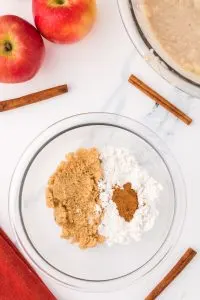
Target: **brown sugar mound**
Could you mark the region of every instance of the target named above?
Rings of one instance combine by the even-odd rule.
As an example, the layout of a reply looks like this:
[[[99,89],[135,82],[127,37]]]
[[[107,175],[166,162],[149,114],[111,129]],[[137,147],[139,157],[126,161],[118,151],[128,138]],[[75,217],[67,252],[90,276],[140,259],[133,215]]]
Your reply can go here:
[[[90,149],[80,149],[77,151],[66,156],[66,161],[61,162],[56,171],[50,178],[48,184],[46,196],[47,206],[53,208],[54,208],[54,215],[56,223],[62,228],[62,238],[68,239],[73,243],[78,243],[81,248],[86,248],[93,247],[100,243],[104,242],[104,237],[98,234],[98,227],[101,221],[103,215],[101,208],[98,213],[97,205],[100,205],[98,183],[102,176],[102,170],[99,158],[99,152],[95,147]]]
[[[138,200],[137,193],[132,189],[131,184],[132,183],[127,183],[123,185],[123,188],[116,187],[113,192],[113,194],[112,201],[116,203],[118,211],[119,211],[119,215],[124,218],[127,222],[130,222],[132,219],[136,210],[138,207]]]

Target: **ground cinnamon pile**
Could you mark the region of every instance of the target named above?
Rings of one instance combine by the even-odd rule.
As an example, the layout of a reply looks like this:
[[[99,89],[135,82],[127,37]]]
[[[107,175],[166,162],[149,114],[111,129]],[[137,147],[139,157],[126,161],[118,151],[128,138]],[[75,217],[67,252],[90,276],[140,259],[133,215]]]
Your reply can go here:
[[[76,153],[71,153],[66,156],[66,161],[61,162],[53,176],[49,179],[46,197],[48,207],[54,208],[54,212],[55,220],[62,229],[62,237],[69,240],[74,243],[78,243],[81,248],[86,248],[93,247],[100,243],[104,242],[104,237],[98,234],[98,227],[101,221],[102,215],[101,208],[98,213],[97,207],[100,205],[98,183],[102,176],[102,170],[99,158],[99,152],[95,147],[90,149],[79,149]]]
[[[125,221],[130,222],[132,219],[135,212],[138,207],[138,200],[137,193],[132,189],[131,184],[132,183],[127,183],[123,185],[123,188],[117,187],[114,189],[113,194],[112,200],[114,201],[117,206],[119,213],[119,215],[125,219]]]

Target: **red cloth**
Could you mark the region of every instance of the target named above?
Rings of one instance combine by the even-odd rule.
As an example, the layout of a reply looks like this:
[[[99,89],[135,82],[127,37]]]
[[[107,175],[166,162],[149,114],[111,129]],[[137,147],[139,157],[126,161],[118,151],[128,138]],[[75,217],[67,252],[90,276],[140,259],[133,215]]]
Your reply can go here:
[[[15,246],[0,227],[0,300],[54,300],[56,299],[53,295],[48,289],[33,269],[28,263],[19,251]]]

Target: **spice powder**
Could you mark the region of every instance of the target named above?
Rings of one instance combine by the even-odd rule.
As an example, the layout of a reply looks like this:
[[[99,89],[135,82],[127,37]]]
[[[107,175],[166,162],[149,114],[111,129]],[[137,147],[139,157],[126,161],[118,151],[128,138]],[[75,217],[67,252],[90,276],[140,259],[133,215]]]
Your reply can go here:
[[[132,188],[131,183],[127,183],[123,185],[123,188],[117,187],[114,188],[112,200],[114,201],[117,206],[118,212],[119,210],[119,215],[125,219],[125,221],[130,222],[132,219],[136,210],[138,207],[138,199],[137,194]]]

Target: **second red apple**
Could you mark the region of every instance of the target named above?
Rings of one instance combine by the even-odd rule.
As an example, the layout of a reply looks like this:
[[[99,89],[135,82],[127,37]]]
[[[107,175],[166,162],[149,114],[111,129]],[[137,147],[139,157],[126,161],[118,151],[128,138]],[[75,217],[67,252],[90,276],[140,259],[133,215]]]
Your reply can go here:
[[[33,12],[36,26],[42,35],[47,39],[53,42],[62,44],[67,43],[72,43],[80,40],[85,37],[92,27],[95,21],[96,17],[96,0],[33,0]]]

